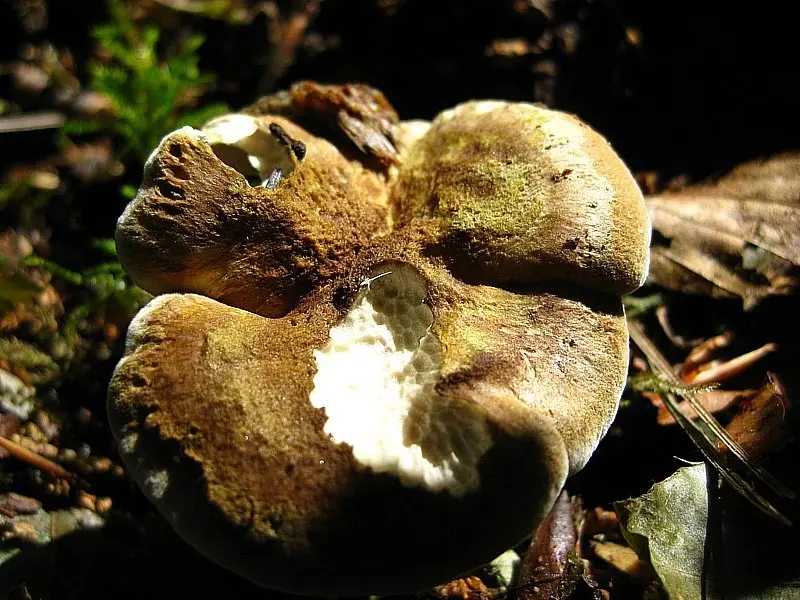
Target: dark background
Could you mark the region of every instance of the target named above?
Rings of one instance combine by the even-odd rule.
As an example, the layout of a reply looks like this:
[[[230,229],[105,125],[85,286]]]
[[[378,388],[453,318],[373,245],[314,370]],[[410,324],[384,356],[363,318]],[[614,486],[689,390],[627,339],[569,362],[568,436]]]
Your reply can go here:
[[[797,117],[798,33],[789,2],[740,3],[683,1],[592,0],[323,0],[308,29],[312,39],[299,44],[293,64],[276,76],[269,69],[273,48],[266,34],[267,18],[260,14],[248,24],[234,25],[186,15],[172,21],[165,43],[188,27],[207,33],[201,66],[218,74],[217,96],[235,107],[303,78],[326,82],[363,81],[382,89],[403,118],[432,118],[439,110],[470,98],[496,98],[538,101],[575,113],[607,136],[634,170],[654,170],[703,176],[758,155],[795,147],[800,123]],[[44,39],[73,51],[79,71],[94,48],[90,27],[107,19],[102,0],[62,0],[48,3],[48,28],[31,36],[24,31],[17,14],[27,0],[5,0],[0,9],[0,61],[13,60],[21,44]],[[493,40],[519,39],[542,48],[521,56],[489,56]],[[292,2],[278,2],[285,16],[292,8]],[[0,93],[7,98],[7,82],[3,81]]]

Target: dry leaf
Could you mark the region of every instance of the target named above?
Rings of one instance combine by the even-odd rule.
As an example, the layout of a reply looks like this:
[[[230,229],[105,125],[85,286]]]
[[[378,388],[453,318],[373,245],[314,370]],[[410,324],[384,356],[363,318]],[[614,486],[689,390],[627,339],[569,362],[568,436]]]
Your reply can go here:
[[[752,390],[709,390],[711,391],[696,393],[696,400],[710,413],[715,415],[731,408],[744,399],[752,397],[756,392]],[[658,395],[650,393],[643,394],[657,408],[657,423],[662,426],[671,426],[676,424],[675,418]],[[679,403],[679,409],[688,419],[695,419],[698,415],[690,403],[684,400]]]
[[[752,458],[757,460],[765,454],[779,450],[788,444],[793,438],[793,432],[788,414],[791,407],[789,397],[781,380],[774,373],[768,373],[766,382],[758,393],[739,405],[739,411],[731,420],[726,428],[728,432]]]
[[[564,580],[567,575],[569,554],[576,551],[577,535],[570,500],[565,490],[559,496],[547,517],[535,531],[531,544],[523,560],[520,573],[518,597],[521,600],[552,598],[562,591],[566,584]]]
[[[653,486],[651,490],[641,497],[614,503],[625,538],[640,557],[651,562],[670,598],[689,600],[700,600],[701,578],[707,515],[707,502],[705,466],[701,464],[680,469],[669,478]]]
[[[741,600],[795,600],[800,586],[800,558],[794,530],[762,517],[744,504],[737,505],[722,498],[723,525],[719,540],[708,536],[707,527],[708,508],[705,464],[682,468],[640,497],[615,503],[624,536],[641,558],[650,560],[671,600],[700,600],[705,544],[711,544],[713,559],[708,567],[709,599],[726,598]]]
[[[796,269],[800,264],[800,154],[783,154],[743,164],[719,180],[690,186],[646,198],[656,234],[651,252],[650,282],[676,291],[720,297],[741,297],[747,310],[768,296],[789,293],[797,287]]]
[[[399,120],[397,113],[382,93],[374,88],[361,84],[327,85],[304,81],[292,85],[289,90],[262,98],[245,111],[251,114],[278,114],[289,115],[301,121],[307,120],[341,131],[365,155],[376,160],[384,169],[399,162],[395,127]]]
[[[595,556],[618,571],[627,575],[638,582],[643,585],[647,585],[657,577],[650,564],[640,559],[634,550],[627,546],[609,541],[600,541],[594,540],[589,543],[595,555]]]
[[[535,531],[529,548],[522,562],[516,593],[517,600],[563,600],[583,598],[600,598],[600,592],[590,575],[586,564],[578,555],[578,537],[575,519],[575,510],[567,492],[563,491],[559,496],[549,514]]]

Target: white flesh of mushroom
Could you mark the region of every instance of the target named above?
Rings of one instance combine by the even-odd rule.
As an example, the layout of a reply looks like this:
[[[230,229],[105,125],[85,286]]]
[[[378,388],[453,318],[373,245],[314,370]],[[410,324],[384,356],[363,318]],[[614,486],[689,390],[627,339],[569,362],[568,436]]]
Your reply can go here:
[[[247,115],[234,113],[213,119],[203,127],[202,133],[214,151],[221,160],[247,177],[258,176],[264,185],[269,179],[274,170],[280,169],[283,177],[287,177],[295,168],[295,161],[289,148],[272,135],[263,122]]]
[[[437,492],[444,490],[458,497],[479,487],[478,462],[492,444],[488,424],[477,412],[438,394],[435,389],[441,361],[441,347],[431,329],[433,314],[424,303],[427,291],[423,277],[407,265],[390,265],[365,280],[351,310],[340,324],[331,329],[329,344],[314,353],[317,367],[310,399],[313,406],[324,409],[327,417],[325,430],[335,442],[350,445],[357,460],[377,473],[394,474],[405,486],[418,486]]]

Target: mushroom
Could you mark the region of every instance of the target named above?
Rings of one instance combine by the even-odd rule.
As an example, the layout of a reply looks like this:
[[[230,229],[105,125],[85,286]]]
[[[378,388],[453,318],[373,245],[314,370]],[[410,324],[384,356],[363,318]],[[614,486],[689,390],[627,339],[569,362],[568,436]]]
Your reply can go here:
[[[187,541],[211,559],[267,587],[297,594],[346,595],[410,592],[434,585],[484,564],[524,538],[548,512],[568,476],[584,466],[615,416],[627,369],[628,338],[621,296],[639,286],[646,276],[650,229],[642,195],[622,162],[601,136],[572,116],[533,105],[490,101],[466,103],[439,115],[432,123],[400,123],[396,137],[402,144],[399,166],[375,171],[348,148],[339,148],[285,118],[265,114],[224,116],[201,131],[184,128],[167,136],[149,159],[141,189],[118,222],[117,241],[122,262],[138,283],[157,295],[131,322],[125,355],[115,371],[109,391],[109,416],[125,463],[149,499]],[[275,186],[264,186],[277,168],[286,169]],[[302,160],[290,154],[296,141],[307,149]],[[279,140],[270,124],[277,124],[289,139]]]

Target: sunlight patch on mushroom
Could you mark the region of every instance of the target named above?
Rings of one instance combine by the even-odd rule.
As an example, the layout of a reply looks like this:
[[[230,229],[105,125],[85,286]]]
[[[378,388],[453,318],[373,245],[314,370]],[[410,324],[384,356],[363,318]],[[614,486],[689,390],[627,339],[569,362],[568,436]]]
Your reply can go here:
[[[161,500],[166,493],[170,483],[170,476],[167,469],[152,469],[147,471],[143,483],[145,490],[150,496],[156,500]]]
[[[135,432],[130,432],[121,436],[119,442],[119,451],[123,454],[128,455],[132,455],[135,453],[139,439],[139,434]]]

